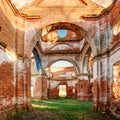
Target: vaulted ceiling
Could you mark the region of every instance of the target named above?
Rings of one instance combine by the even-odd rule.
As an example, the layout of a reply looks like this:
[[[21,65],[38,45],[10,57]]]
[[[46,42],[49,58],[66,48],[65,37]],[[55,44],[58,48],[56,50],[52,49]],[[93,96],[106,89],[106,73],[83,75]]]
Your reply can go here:
[[[104,10],[110,6],[111,6],[114,1],[115,0],[10,0],[15,6],[19,12],[20,14],[24,14],[31,17],[38,16],[39,16],[40,20],[39,22],[41,26],[45,27],[45,29],[41,27],[41,31],[42,30],[40,43],[42,52],[45,53],[80,53],[83,49],[86,43],[85,36],[85,30],[82,29],[82,28],[68,24],[66,23],[76,23],[83,19],[81,18],[84,16],[88,17],[95,16],[99,16]],[[62,37],[60,37],[58,33],[59,33],[60,30],[66,30],[66,36]]]
[[[67,13],[68,14],[72,14],[70,13],[74,14],[79,13],[80,16],[87,15],[87,16],[90,15],[98,15],[106,8],[112,4],[113,0],[56,0],[58,1],[54,0],[11,0],[11,1],[16,7],[19,11],[21,13],[22,13],[26,14],[30,16],[34,16],[37,15],[42,17],[47,11],[47,14],[51,14],[53,12],[57,11],[56,13],[57,15],[57,12],[61,12],[61,14]]]

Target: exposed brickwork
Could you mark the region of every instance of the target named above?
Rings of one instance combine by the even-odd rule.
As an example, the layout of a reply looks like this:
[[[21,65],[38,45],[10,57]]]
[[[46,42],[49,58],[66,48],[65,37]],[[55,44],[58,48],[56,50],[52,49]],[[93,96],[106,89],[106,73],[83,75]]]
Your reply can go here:
[[[76,98],[77,96],[77,85],[73,86],[69,86],[67,82],[69,81],[63,81],[65,82],[60,82],[58,86],[54,88],[50,88],[49,91],[48,95],[49,93],[49,98],[56,98],[60,97],[59,94],[59,85],[66,85],[66,97],[69,98]]]
[[[88,80],[79,80],[78,83],[78,96],[77,96],[79,100],[89,100],[93,98],[90,98],[91,93],[90,90],[90,84]]]
[[[73,67],[53,67],[49,68],[51,69],[51,75],[52,73],[51,79],[54,79],[58,80],[62,79],[60,80],[65,79],[74,79],[76,75],[76,69],[73,65]]]
[[[42,93],[42,83],[41,79],[37,79],[36,84],[35,82],[34,93],[34,98],[37,99],[41,99]]]
[[[5,43],[12,48],[14,48],[15,44],[15,29],[12,25],[8,18],[7,19],[7,15],[6,17],[5,15],[1,9],[0,10],[0,23],[1,29],[0,34],[1,38],[0,36],[0,43],[1,41]]]
[[[48,93],[47,88],[47,81],[46,76],[40,76],[35,83],[34,90],[34,98],[37,99],[47,99],[48,97],[47,91]]]
[[[58,87],[56,88],[50,89],[49,92],[49,98],[58,98],[59,96],[59,91]]]
[[[96,80],[98,79],[94,80],[93,85],[93,96],[94,108],[92,109],[97,110],[98,109],[99,103],[99,91],[98,80]]]
[[[42,74],[38,79],[35,84],[34,92],[35,98],[40,99],[55,98],[59,97],[59,85],[66,85],[66,89],[67,97],[72,98],[76,98],[79,100],[93,100],[94,105],[93,110],[101,110],[105,112],[106,109],[111,106],[115,112],[120,110],[120,82],[119,78],[120,68],[117,72],[118,76],[114,79],[116,72],[114,75],[114,66],[118,65],[120,58],[120,35],[119,30],[116,36],[110,31],[114,31],[114,26],[119,25],[120,13],[120,0],[116,0],[113,6],[104,11],[103,12],[103,8],[94,3],[88,0],[89,5],[86,6],[87,2],[85,4],[81,4],[78,0],[73,6],[69,7],[71,8],[65,7],[71,5],[68,0],[66,3],[61,3],[61,8],[64,8],[61,15],[59,7],[53,7],[53,4],[50,2],[47,4],[43,0],[43,4],[45,5],[51,6],[51,9],[46,9],[47,7],[41,8],[42,12],[38,10],[35,12],[29,12],[30,9],[27,10],[25,6],[20,12],[26,12],[26,14],[36,14],[41,16],[40,20],[39,18],[35,21],[28,21],[28,16],[24,16],[19,15],[18,11],[13,8],[8,2],[10,0],[0,0],[0,39],[1,54],[3,57],[3,52],[1,52],[3,50],[5,54],[4,59],[1,56],[0,63],[0,119],[2,119],[15,110],[20,111],[24,109],[29,110],[31,109],[31,63],[30,57],[33,49],[36,46],[39,53],[41,61],[42,68],[44,69],[48,67],[53,63],[59,60],[66,60],[74,64],[77,70],[76,76],[67,81],[66,79],[62,81],[61,79],[57,81],[53,80],[48,76]],[[73,41],[67,40],[67,42],[63,41],[49,44],[41,40],[44,35],[55,30],[57,31],[57,29],[66,29],[71,30],[76,33],[80,34],[80,40]],[[13,62],[8,59],[14,51],[15,52],[17,56],[17,60]],[[92,63],[88,63],[88,60],[86,60],[86,56],[92,56],[93,60]],[[39,8],[41,6],[41,2],[37,4],[32,5]],[[74,38],[74,35],[68,34],[69,39]],[[86,75],[93,73],[93,78],[90,78]],[[13,52],[8,51],[8,54],[5,47],[10,48]],[[91,47],[92,53],[90,53],[88,48],[85,46]],[[81,11],[81,7],[85,6],[84,10]],[[92,8],[87,11],[83,11],[87,8]],[[91,16],[84,17],[82,16],[90,14]],[[88,66],[92,67],[90,72]],[[86,76],[79,76],[84,73]],[[70,70],[66,69],[63,73]],[[77,3],[79,3],[77,9],[76,7]],[[2,47],[1,43],[6,45]],[[59,3],[54,3],[55,6]],[[94,14],[101,14],[98,16]]]
[[[66,89],[67,95],[67,97],[70,98],[77,98],[77,84],[75,87],[71,86],[67,86],[67,91]]]
[[[13,70],[14,66],[13,63],[3,62],[5,63],[0,64],[0,119],[10,112],[12,108],[13,108],[15,104],[14,99],[15,92],[14,81],[14,75],[13,71],[15,70]]]

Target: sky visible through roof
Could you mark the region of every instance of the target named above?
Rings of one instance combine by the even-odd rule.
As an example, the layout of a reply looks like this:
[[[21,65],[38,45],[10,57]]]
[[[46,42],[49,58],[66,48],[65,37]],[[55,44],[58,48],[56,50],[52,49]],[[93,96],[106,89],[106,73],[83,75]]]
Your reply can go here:
[[[67,33],[67,30],[65,29],[59,29],[58,31],[58,35],[61,39],[62,38],[66,37]]]

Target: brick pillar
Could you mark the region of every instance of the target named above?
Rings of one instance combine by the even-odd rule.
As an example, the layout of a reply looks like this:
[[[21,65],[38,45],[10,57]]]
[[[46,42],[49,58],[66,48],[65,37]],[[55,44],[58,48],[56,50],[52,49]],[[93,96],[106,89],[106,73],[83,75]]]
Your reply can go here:
[[[42,86],[42,94],[41,99],[48,99],[47,92],[47,77],[45,76],[41,76]]]
[[[103,60],[102,58],[100,62],[101,62],[100,67],[101,67],[100,71],[101,69],[100,74],[100,81],[99,86],[100,86],[99,90],[100,88],[99,92],[100,96],[99,94],[99,100],[100,108],[102,112],[105,112],[109,105],[109,98],[110,100],[109,95],[109,86],[108,88],[109,84],[109,74],[110,76],[109,71],[109,58],[106,54],[106,56]]]
[[[27,88],[29,85],[30,88],[30,83],[31,82],[27,82],[30,81],[30,73],[29,76],[27,76],[29,71],[30,71],[30,67],[27,72],[27,66],[26,61],[23,61],[23,59],[18,58],[17,63],[17,72],[16,87],[16,91],[17,101],[17,105],[19,109],[26,108],[26,106],[28,102],[28,90],[30,94],[30,89],[29,87],[29,89]],[[30,97],[30,96],[29,94],[29,99]]]
[[[94,60],[93,69],[93,81],[94,79],[93,84],[93,104],[94,102],[93,110],[98,110],[99,108],[99,78],[98,80],[99,76],[99,64],[97,59],[95,62]]]
[[[78,93],[78,97],[77,95],[78,100],[89,100],[89,94],[90,84],[88,79],[87,81],[87,78],[89,77],[85,76],[82,75],[78,77],[80,78],[78,81],[78,91],[77,89]],[[84,79],[85,77],[86,79]]]
[[[93,87],[94,87],[93,94],[94,100],[93,98],[94,102],[94,108],[96,111],[96,109],[100,110],[104,112],[106,111],[107,107],[109,104],[109,102],[108,102],[110,98],[109,97],[109,89],[108,84],[109,78],[108,80],[109,72],[109,59],[106,54],[106,57],[103,59],[100,58],[102,57],[97,58],[95,62],[94,63],[93,70],[94,76],[93,74],[94,78]]]
[[[26,77],[26,105],[28,110],[31,109],[31,60],[26,60],[26,68],[27,72]]]
[[[93,110],[98,110],[99,104],[99,92],[98,79],[96,79],[95,81],[94,79],[93,86],[93,101],[94,105]]]
[[[14,76],[14,63],[10,62],[8,62],[4,61],[4,62],[0,64],[0,120],[2,120],[6,117],[7,117],[8,114],[12,114],[11,113],[13,110],[15,103],[15,88],[14,83],[15,85]]]
[[[42,93],[42,84],[41,75],[37,80],[35,84],[34,91],[34,98],[37,99],[41,99]]]

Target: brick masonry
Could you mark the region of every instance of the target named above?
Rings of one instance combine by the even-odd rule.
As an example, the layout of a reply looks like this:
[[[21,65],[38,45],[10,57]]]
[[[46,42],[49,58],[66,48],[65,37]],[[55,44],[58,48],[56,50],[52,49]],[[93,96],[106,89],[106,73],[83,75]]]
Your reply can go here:
[[[59,96],[59,85],[66,85],[67,97],[73,98],[77,98],[79,100],[93,100],[94,105],[92,109],[97,110],[105,111],[109,107],[116,108],[120,108],[119,103],[120,101],[119,96],[119,85],[120,87],[119,75],[120,69],[114,69],[115,65],[119,68],[120,54],[120,32],[118,31],[114,35],[112,32],[119,22],[120,16],[120,1],[116,0],[115,4],[109,10],[104,12],[100,16],[84,17],[80,18],[80,14],[79,11],[75,10],[75,14],[68,16],[70,14],[62,14],[57,11],[58,14],[56,14],[56,10],[52,11],[52,14],[47,15],[43,15],[46,11],[41,14],[43,18],[33,21],[29,19],[20,17],[20,15],[16,16],[18,14],[13,12],[12,7],[7,2],[7,0],[0,0],[0,116],[2,120],[7,116],[13,112],[20,111],[24,109],[29,110],[31,109],[31,60],[30,56],[34,47],[38,47],[39,54],[41,59],[42,67],[44,69],[48,67],[56,61],[61,60],[65,60],[69,61],[74,64],[77,69],[77,75],[75,80],[69,81],[64,80],[64,82],[50,80],[49,77],[43,74],[38,78],[35,84],[34,94],[36,99],[40,99],[55,98]],[[64,49],[62,51],[61,47],[63,44],[55,44],[52,46],[48,44],[40,41],[41,28],[46,26],[45,31],[51,24],[59,22],[58,25],[63,25],[64,22],[68,22],[68,28],[75,31],[76,30],[70,23],[78,25],[83,34],[85,33],[84,40],[80,41],[79,44],[66,43],[64,45]],[[86,56],[92,56],[93,60],[92,59],[93,64],[89,66],[93,68],[90,72],[89,68],[88,60]],[[92,52],[86,49],[87,43],[89,48],[91,47]],[[76,53],[66,55],[67,52]],[[51,50],[54,54],[45,54],[51,52]],[[72,49],[68,49],[68,45]],[[55,54],[56,50],[59,54]],[[74,94],[73,89],[76,89]],[[15,60],[12,59],[17,56]],[[54,18],[55,14],[58,15]],[[78,52],[82,52],[79,55]],[[115,74],[114,71],[118,71]],[[93,75],[90,77],[91,73]],[[80,48],[77,47],[80,45]],[[85,39],[85,43],[83,42]],[[63,52],[64,54],[60,54]]]

